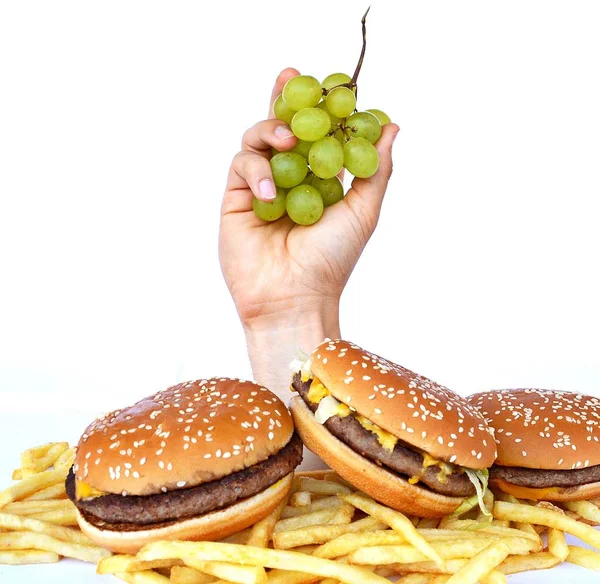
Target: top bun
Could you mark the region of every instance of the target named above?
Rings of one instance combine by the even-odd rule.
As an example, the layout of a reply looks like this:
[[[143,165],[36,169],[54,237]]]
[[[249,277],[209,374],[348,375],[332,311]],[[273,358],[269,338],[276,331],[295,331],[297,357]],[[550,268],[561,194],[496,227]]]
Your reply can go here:
[[[576,393],[538,389],[515,389],[490,391],[472,395],[467,399],[481,411],[490,426],[494,428],[498,451],[498,465],[550,470],[567,470],[580,469],[600,464],[600,399]]]
[[[195,486],[218,479],[263,461],[283,448],[289,441],[293,432],[293,422],[285,405],[270,391],[252,382],[235,379],[219,378],[182,383],[148,397],[127,408],[112,412],[95,421],[86,429],[78,444],[74,468],[76,478],[105,493],[147,495]]]
[[[310,364],[311,371],[320,379],[334,397],[382,428],[407,443],[420,448],[436,458],[465,467],[479,469],[491,466],[496,456],[496,448],[493,436],[482,415],[464,399],[445,387],[346,341],[338,340],[322,342],[312,354]]]

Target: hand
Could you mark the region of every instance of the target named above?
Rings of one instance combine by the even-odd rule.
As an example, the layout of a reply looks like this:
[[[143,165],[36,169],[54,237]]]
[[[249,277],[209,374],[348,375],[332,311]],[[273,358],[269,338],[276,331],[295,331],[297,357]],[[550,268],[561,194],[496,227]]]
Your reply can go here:
[[[376,226],[387,185],[392,171],[391,147],[399,128],[394,124],[386,125],[376,146],[380,157],[379,170],[369,179],[355,179],[343,200],[328,208],[319,222],[307,227],[294,224],[287,216],[272,223],[266,223],[255,216],[252,207],[253,196],[266,201],[274,197],[275,191],[269,163],[272,146],[280,151],[290,150],[297,142],[288,125],[272,118],[259,123],[244,133],[241,150],[233,160],[222,205],[219,247],[221,267],[246,333],[255,378],[277,392],[287,387],[288,377],[284,382],[274,369],[283,366],[287,375],[287,365],[298,347],[310,352],[325,336],[339,337],[339,301],[346,282]],[[272,93],[271,106],[289,78],[299,74],[295,69],[286,69],[278,77]]]

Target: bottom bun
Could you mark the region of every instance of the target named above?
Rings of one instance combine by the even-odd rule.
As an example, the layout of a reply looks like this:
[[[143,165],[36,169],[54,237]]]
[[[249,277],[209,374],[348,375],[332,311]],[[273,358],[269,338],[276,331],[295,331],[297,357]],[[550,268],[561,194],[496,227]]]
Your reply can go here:
[[[386,505],[402,512],[423,517],[439,517],[447,515],[456,510],[463,501],[462,498],[444,496],[414,485],[370,461],[350,448],[329,432],[325,426],[318,423],[310,410],[300,396],[294,396],[289,405],[296,428],[305,446],[320,457],[343,478],[360,490]]]
[[[504,492],[520,499],[541,500],[558,502],[563,501],[580,501],[600,498],[600,482],[596,482],[573,487],[532,488],[515,485],[502,479],[494,479],[489,482],[494,485]]]
[[[292,472],[260,493],[220,510],[214,511],[195,518],[185,519],[174,523],[162,524],[139,531],[117,531],[96,526],[87,520],[77,510],[77,517],[80,528],[93,542],[102,547],[117,553],[135,554],[147,543],[159,540],[185,540],[192,541],[221,539],[249,527],[269,514],[291,491],[294,473]]]

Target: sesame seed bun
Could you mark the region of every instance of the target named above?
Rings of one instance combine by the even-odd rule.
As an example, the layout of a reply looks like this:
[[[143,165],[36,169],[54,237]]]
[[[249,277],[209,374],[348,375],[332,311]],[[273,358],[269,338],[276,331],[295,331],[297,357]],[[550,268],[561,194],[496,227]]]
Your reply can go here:
[[[497,465],[550,470],[570,470],[581,469],[600,464],[600,399],[576,393],[538,389],[515,389],[490,391],[472,395],[468,399],[485,417],[489,425],[494,428],[498,451]]]
[[[392,508],[424,517],[440,517],[450,514],[463,502],[462,498],[444,496],[412,484],[400,477],[369,461],[332,435],[324,426],[316,421],[314,416],[300,396],[294,396],[289,404],[296,428],[305,446],[321,458],[342,477],[358,489]]]
[[[502,490],[519,498],[554,501],[573,501],[600,498],[600,483],[597,479],[600,462],[600,399],[578,393],[538,389],[515,389],[490,391],[472,395],[467,399],[480,410],[494,431],[498,449],[498,458],[491,470],[491,482]]]
[[[79,511],[77,511],[77,520],[82,531],[97,544],[116,553],[135,554],[147,543],[160,540],[186,540],[190,541],[217,540],[247,528],[269,514],[283,500],[288,496],[293,484],[293,473],[290,474],[257,495],[238,502],[224,509],[215,511],[201,516],[143,530],[129,531],[120,531],[101,528],[87,521]]]
[[[472,405],[452,391],[422,376],[346,341],[338,340],[322,342],[312,354],[310,368],[335,398],[401,440],[425,451],[435,458],[469,468],[484,469],[492,465],[496,456],[496,447],[493,437],[482,416]]]
[[[92,423],[85,431],[78,445],[74,467],[75,478],[105,493],[129,495],[147,495],[187,488],[213,481],[256,464],[279,452],[290,441],[293,431],[293,422],[284,404],[270,391],[252,382],[235,379],[219,378],[182,383],[143,399],[132,406],[108,414]]]

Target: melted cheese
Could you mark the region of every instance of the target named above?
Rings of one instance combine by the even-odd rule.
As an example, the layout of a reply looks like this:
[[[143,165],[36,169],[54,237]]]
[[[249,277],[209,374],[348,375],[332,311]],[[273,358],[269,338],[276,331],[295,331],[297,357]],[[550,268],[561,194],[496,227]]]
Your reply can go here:
[[[398,441],[398,438],[392,434],[386,431],[363,416],[356,414],[356,419],[363,427],[376,435],[378,441],[383,448],[391,452],[393,451],[395,446]]]
[[[92,499],[109,494],[99,490],[84,482],[80,481],[76,481],[76,498],[79,500],[83,500]]]
[[[420,479],[419,478],[418,476],[413,476],[409,478],[408,481],[409,484],[414,485],[418,483]]]
[[[313,378],[309,389],[307,393],[307,397],[310,402],[317,404],[325,397],[331,395],[328,389],[322,384],[318,378]]]
[[[559,493],[560,489],[556,487],[544,488],[534,488],[519,486],[500,479],[495,479],[494,481],[501,490],[518,498],[522,499],[539,500],[543,500],[548,497]]]

